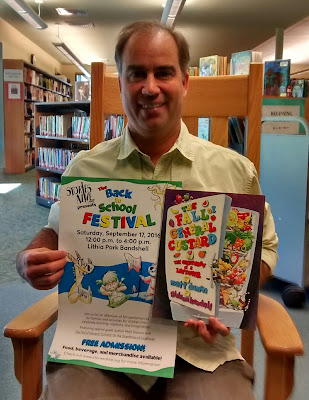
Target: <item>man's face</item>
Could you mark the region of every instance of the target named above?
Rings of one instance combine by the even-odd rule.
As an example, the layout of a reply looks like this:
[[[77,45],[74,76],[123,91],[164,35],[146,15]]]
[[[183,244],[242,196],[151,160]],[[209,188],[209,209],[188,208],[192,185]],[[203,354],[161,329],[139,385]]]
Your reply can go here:
[[[180,128],[180,121],[184,96],[185,96],[187,91],[188,75],[184,77],[181,72],[178,59],[178,51],[177,46],[173,38],[165,32],[158,32],[154,34],[135,34],[130,38],[125,47],[123,55],[122,68],[122,72],[119,78],[120,91],[124,109],[128,119],[128,125],[132,134],[150,138],[156,135],[162,135],[167,134],[172,135],[179,132]]]

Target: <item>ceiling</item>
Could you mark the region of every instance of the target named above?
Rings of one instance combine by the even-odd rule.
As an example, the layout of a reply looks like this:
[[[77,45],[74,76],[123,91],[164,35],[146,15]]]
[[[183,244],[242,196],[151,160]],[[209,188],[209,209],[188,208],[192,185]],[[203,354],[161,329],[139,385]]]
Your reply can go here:
[[[309,0],[245,0],[186,0],[183,10],[176,20],[176,26],[188,39],[191,50],[191,65],[198,65],[199,57],[217,54],[229,56],[233,52],[252,49],[259,45],[258,50],[265,50],[265,55],[270,59],[274,58],[275,40],[270,38],[275,36],[276,27],[281,27],[285,29],[284,43],[289,45],[292,62],[294,53],[293,46],[298,46],[302,42],[307,41],[307,50],[309,47]],[[41,7],[41,18],[47,23],[48,28],[44,30],[36,30],[25,21],[2,0],[0,0],[0,16],[20,32],[63,64],[69,64],[68,60],[51,43],[63,41],[76,55],[85,64],[89,64],[93,61],[103,61],[109,64],[114,64],[114,48],[117,35],[123,25],[130,22],[143,19],[153,19],[160,20],[163,10],[162,6],[163,0],[45,0]],[[83,17],[73,16],[59,16],[56,11],[56,7],[87,10],[89,15]],[[302,46],[301,56],[295,59],[295,63],[309,64],[309,49],[307,55]],[[94,22],[94,28],[86,28],[68,25],[68,22],[79,23]],[[33,0],[25,0],[37,13],[39,5]],[[297,23],[296,27],[291,27]]]

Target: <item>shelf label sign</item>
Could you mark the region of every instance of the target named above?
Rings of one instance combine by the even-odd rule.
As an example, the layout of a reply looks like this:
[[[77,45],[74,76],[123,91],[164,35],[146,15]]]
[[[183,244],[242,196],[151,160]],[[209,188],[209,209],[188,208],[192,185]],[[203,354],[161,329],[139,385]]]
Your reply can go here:
[[[23,70],[21,69],[4,69],[4,81],[7,82],[23,82]]]
[[[7,100],[22,100],[22,84],[18,82],[6,82],[5,84],[6,90],[6,94]]]

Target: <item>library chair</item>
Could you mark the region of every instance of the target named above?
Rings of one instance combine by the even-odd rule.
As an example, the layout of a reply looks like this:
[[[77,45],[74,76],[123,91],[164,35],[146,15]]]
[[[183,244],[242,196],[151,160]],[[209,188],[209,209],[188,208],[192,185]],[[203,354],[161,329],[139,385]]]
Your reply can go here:
[[[246,139],[246,154],[259,171],[260,149],[263,64],[251,64],[250,75],[234,76],[202,77],[190,77],[189,84],[189,90],[184,104],[183,119],[192,133],[197,135],[198,117],[211,117],[211,141],[224,146],[228,146],[228,116],[246,117],[247,132]],[[266,353],[265,366],[265,392],[264,399],[269,400],[282,400],[287,399],[292,391],[294,382],[294,362],[295,356],[303,354],[303,343],[293,322],[284,307],[274,300],[260,293],[258,310],[257,323],[262,343]],[[26,310],[6,325],[4,332],[4,336],[11,338],[14,350],[14,364],[16,377],[21,384],[22,400],[36,400],[42,392],[43,358],[43,340],[44,332],[57,320],[57,292],[53,292]],[[91,131],[91,147],[103,140],[104,128],[104,115],[109,114],[124,114],[120,98],[117,77],[114,73],[110,75],[105,73],[105,67],[103,63],[92,63]],[[254,355],[254,330],[242,330],[241,339],[241,353],[248,363],[253,367]]]

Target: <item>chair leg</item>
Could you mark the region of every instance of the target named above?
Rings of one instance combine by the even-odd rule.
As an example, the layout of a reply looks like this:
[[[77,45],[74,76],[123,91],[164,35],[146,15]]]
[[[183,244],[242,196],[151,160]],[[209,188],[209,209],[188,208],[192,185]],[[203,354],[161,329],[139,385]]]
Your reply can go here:
[[[281,355],[280,356],[267,354],[266,359],[265,384],[265,400],[285,400],[288,398],[292,391],[294,383],[294,357],[286,357]]]
[[[22,400],[37,400],[42,392],[43,348],[43,334],[39,338],[33,339],[12,339],[14,349],[15,369],[15,373],[16,377],[21,384],[22,396]]]

